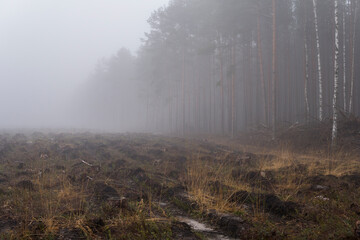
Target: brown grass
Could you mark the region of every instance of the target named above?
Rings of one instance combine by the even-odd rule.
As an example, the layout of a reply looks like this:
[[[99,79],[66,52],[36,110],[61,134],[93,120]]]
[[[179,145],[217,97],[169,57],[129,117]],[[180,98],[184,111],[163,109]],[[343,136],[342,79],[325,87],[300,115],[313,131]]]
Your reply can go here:
[[[264,157],[260,159],[257,166],[248,169],[248,171],[263,172],[275,172],[277,176],[281,181],[275,185],[271,185],[272,189],[270,191],[281,198],[286,201],[295,198],[300,189],[306,187],[305,179],[310,176],[321,175],[333,175],[338,177],[352,173],[360,173],[360,166],[358,157],[354,154],[344,151],[339,151],[334,153],[330,153],[325,151],[321,152],[301,154],[293,152],[284,146],[276,150],[267,151],[262,149],[254,153],[263,155]],[[231,171],[234,167],[233,163],[227,162],[220,158],[213,162],[206,161],[202,161],[199,154],[188,160],[186,166],[186,178],[185,182],[192,197],[205,209],[215,209],[222,212],[232,212],[237,210],[233,203],[229,202],[229,196],[235,192],[242,190],[255,193],[268,192],[263,189],[260,182],[256,188],[250,187],[248,183],[236,180],[231,175]],[[215,193],[211,191],[210,183],[216,181],[220,182],[222,186],[227,186],[231,188],[231,191],[220,191]],[[299,173],[298,166],[305,166],[307,170],[303,173]],[[241,151],[246,152],[249,148],[242,146]],[[270,155],[275,157],[266,157]]]

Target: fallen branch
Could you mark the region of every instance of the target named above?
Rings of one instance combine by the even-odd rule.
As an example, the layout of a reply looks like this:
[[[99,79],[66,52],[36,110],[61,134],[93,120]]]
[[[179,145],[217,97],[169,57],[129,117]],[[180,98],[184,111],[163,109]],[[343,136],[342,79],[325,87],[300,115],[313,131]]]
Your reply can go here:
[[[81,159],[81,162],[87,165],[92,167],[93,165]]]

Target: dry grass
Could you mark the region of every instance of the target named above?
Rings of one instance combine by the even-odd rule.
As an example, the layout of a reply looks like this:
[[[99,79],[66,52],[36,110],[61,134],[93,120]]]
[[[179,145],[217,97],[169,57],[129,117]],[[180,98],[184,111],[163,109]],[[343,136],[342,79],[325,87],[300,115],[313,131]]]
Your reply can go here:
[[[292,233],[290,239],[297,234],[304,239],[314,239],[337,228],[345,229],[337,232],[338,236],[345,236],[345,230],[348,232],[354,219],[359,217],[348,208],[353,203],[360,206],[358,191],[349,183],[349,189],[339,191],[334,187],[331,191],[315,192],[310,190],[312,177],[330,174],[336,176],[334,185],[339,185],[345,181],[342,176],[360,172],[359,158],[356,154],[343,150],[331,152],[324,150],[313,152],[295,153],[286,145],[271,149],[240,145],[228,139],[226,145],[214,144],[205,141],[175,140],[160,141],[156,144],[150,139],[145,144],[123,141],[111,149],[112,158],[102,160],[101,172],[93,175],[89,166],[82,166],[79,159],[65,160],[55,154],[47,159],[40,159],[37,155],[38,150],[29,150],[32,159],[20,170],[12,161],[0,165],[0,169],[9,175],[9,181],[0,186],[10,195],[0,195],[1,210],[5,214],[16,216],[17,224],[16,231],[6,236],[10,239],[33,239],[57,236],[64,230],[78,229],[89,239],[103,238],[112,239],[146,239],[160,237],[171,239],[170,223],[174,220],[172,213],[178,214],[175,210],[184,212],[188,210],[195,214],[199,213],[198,208],[187,202],[189,209],[181,210],[176,204],[176,197],[188,193],[192,199],[198,203],[201,213],[213,208],[219,212],[238,214],[247,221],[252,223],[255,238],[265,238],[274,231],[285,232],[291,229]],[[293,219],[283,219],[266,210],[261,196],[272,194],[282,201],[291,201],[303,206]],[[127,207],[117,207],[114,214],[113,200],[97,202],[94,185],[99,182],[111,187],[121,196],[130,196]],[[239,191],[245,191],[255,196],[250,202],[236,203],[229,198]],[[25,190],[15,186],[20,180],[31,180],[36,187],[35,191]],[[99,231],[89,222],[100,218],[104,223]],[[125,159],[125,165],[116,168],[117,159]],[[137,176],[131,176],[140,168],[144,171]],[[24,155],[18,156],[13,155],[13,159],[22,159]],[[246,153],[252,153],[249,161],[246,157]],[[160,202],[165,202],[167,207],[160,207]],[[187,192],[182,189],[181,183],[185,184]],[[54,167],[61,164],[65,170]],[[29,175],[16,175],[28,171]],[[330,200],[322,201],[319,195]],[[179,209],[166,209],[175,206]],[[116,148],[121,148],[123,152],[119,152]],[[81,148],[84,154],[88,151]],[[87,179],[88,174],[93,180]],[[86,174],[83,179],[80,174]]]
[[[189,192],[196,202],[197,201],[203,209],[215,209],[222,212],[227,211],[233,211],[235,206],[233,203],[229,202],[229,197],[234,193],[240,190],[247,190],[250,188],[244,183],[238,182],[233,179],[231,175],[231,166],[226,162],[210,162],[201,160],[199,156],[188,161],[187,160],[186,169],[185,182]],[[220,186],[216,184],[220,182]],[[226,185],[226,189],[222,187]]]
[[[45,173],[46,167],[42,167],[41,174],[40,171],[30,179],[36,187],[35,191],[24,189],[13,188],[11,192],[11,197],[8,202],[6,207],[11,210],[14,215],[23,220],[23,230],[17,232],[14,236],[15,238],[28,239],[33,239],[34,236],[29,233],[38,228],[39,236],[49,236],[54,235],[63,227],[74,227],[86,230],[83,223],[85,212],[82,214],[78,211],[80,213],[73,214],[69,217],[63,215],[75,211],[85,209],[84,206],[86,202],[86,186],[73,186],[66,177],[64,173]],[[34,163],[35,166],[40,164]]]
[[[359,160],[356,154],[343,151],[338,151],[335,153],[330,153],[325,151],[321,152],[303,154],[295,153],[285,146],[281,146],[276,150],[266,151],[264,148],[254,153],[264,157],[260,157],[256,166],[246,169],[250,171],[258,172],[266,178],[272,178],[267,173],[273,173],[277,180],[274,184],[269,180],[271,188],[266,190],[262,188],[261,181],[255,182],[256,188],[250,186],[248,182],[240,181],[232,177],[231,170],[235,167],[233,163],[223,160],[227,157],[225,153],[222,160],[220,157],[213,162],[207,161],[202,161],[199,154],[187,161],[186,170],[186,183],[189,191],[193,198],[205,209],[216,209],[222,212],[230,212],[239,210],[233,203],[229,202],[229,197],[234,193],[240,190],[257,193],[268,192],[272,192],[285,201],[295,199],[300,189],[306,188],[309,185],[305,181],[307,177],[318,175],[333,175],[338,177],[352,173],[360,172]],[[219,191],[214,191],[213,186],[208,183],[220,182]],[[247,152],[248,148],[242,146],[240,151]],[[250,150],[255,151],[254,146]]]

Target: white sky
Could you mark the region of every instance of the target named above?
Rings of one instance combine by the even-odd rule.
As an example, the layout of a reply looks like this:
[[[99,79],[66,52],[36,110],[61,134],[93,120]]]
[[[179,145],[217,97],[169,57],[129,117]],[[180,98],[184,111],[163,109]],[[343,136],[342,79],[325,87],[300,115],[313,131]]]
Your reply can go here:
[[[23,119],[31,116],[39,112],[45,111],[52,102],[59,101],[66,91],[73,89],[88,76],[93,69],[95,64],[100,58],[110,56],[122,47],[128,47],[134,54],[140,43],[140,39],[149,28],[147,20],[152,11],[167,4],[169,0],[0,0],[0,112],[2,112],[0,120],[0,127],[9,121],[22,123]]]

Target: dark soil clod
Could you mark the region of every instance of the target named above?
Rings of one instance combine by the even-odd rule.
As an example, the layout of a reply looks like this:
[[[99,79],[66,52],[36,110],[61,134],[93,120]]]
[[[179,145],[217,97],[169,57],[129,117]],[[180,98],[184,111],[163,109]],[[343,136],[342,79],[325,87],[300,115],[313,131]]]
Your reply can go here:
[[[36,188],[33,182],[29,180],[23,180],[19,182],[16,185],[17,188],[20,188],[25,190],[34,191],[36,190]]]

